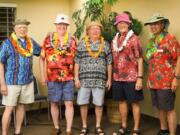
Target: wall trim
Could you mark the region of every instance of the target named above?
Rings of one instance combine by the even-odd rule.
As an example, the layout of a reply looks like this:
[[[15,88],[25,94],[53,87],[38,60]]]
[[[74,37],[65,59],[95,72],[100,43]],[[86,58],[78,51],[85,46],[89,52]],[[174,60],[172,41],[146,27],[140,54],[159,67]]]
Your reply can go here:
[[[0,7],[17,7],[17,4],[13,3],[0,3]]]

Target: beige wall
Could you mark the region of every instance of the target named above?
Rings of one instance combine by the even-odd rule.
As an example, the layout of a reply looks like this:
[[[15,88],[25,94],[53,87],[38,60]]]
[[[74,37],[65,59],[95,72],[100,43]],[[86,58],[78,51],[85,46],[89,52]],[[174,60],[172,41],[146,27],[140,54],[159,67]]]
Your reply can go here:
[[[32,24],[30,25],[29,30],[31,36],[33,37],[41,44],[47,32],[55,30],[54,29],[53,21],[57,13],[64,13],[70,16],[71,17],[73,11],[79,9],[82,5],[82,3],[86,0],[0,0],[0,3],[4,2],[15,3],[17,4],[17,17],[20,18],[26,18],[31,21]],[[161,0],[125,0],[120,0],[110,9],[113,11],[121,12],[125,10],[131,11],[133,15],[143,22],[149,18],[153,13],[158,11],[162,13],[170,19],[171,23],[169,31],[175,34],[177,38],[180,42],[180,21],[177,10],[180,8],[180,1],[178,0],[165,0],[167,1]],[[145,95],[145,99],[142,103],[142,112],[151,116],[157,116],[156,111],[151,105],[150,93],[146,88],[144,91]],[[142,41],[144,45],[144,50],[147,43],[147,39],[150,37],[150,33],[148,32],[148,28],[144,27],[142,36]],[[178,118],[179,125],[180,123],[180,88],[177,92],[176,108],[179,119]],[[39,80],[39,63],[37,58],[35,58],[34,71]],[[72,32],[75,31],[75,28],[71,19],[70,31]],[[47,90],[43,87],[41,86],[43,94],[47,94]],[[111,8],[107,7],[107,11]]]
[[[164,15],[170,19],[170,25],[169,32],[170,32],[176,35],[177,38],[180,42],[180,22],[179,15],[180,1],[178,0],[133,0],[119,0],[117,4],[114,5],[111,9],[111,11],[121,12],[126,10],[131,12],[133,15],[135,17],[144,22],[155,12],[160,12]],[[156,110],[152,107],[151,103],[150,94],[148,90],[146,88],[144,91],[145,96],[145,100],[142,103],[142,112],[151,116],[157,116]],[[145,49],[148,39],[150,36],[150,34],[148,30],[148,27],[143,27],[143,32],[141,36],[142,41]],[[176,93],[177,94],[176,99],[176,109],[178,117],[178,122],[180,125],[180,88],[179,88]]]

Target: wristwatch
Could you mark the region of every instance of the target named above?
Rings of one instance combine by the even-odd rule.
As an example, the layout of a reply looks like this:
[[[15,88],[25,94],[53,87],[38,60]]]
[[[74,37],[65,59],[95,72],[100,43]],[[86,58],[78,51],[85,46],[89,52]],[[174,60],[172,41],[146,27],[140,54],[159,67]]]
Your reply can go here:
[[[143,79],[143,76],[137,76],[137,78]]]
[[[74,76],[74,81],[76,81],[80,79],[76,77],[75,78]]]

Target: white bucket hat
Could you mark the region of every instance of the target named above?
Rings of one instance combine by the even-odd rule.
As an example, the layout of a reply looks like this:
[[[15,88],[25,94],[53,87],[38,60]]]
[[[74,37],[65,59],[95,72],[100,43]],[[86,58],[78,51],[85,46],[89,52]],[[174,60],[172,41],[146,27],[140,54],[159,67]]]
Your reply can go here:
[[[66,15],[62,14],[58,14],[56,17],[54,24],[58,24],[63,23],[69,25],[70,24],[69,21],[69,17]]]

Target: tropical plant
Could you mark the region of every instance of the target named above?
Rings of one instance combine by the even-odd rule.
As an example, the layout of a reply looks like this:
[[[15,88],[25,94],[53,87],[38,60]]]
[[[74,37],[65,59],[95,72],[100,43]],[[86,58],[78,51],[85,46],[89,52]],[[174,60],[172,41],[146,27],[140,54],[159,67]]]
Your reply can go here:
[[[78,39],[80,39],[81,35],[82,34],[84,30],[85,22],[86,22],[89,17],[90,21],[93,21],[100,20],[101,17],[104,16],[104,5],[106,1],[107,3],[112,5],[118,0],[88,0],[83,4],[82,9],[80,9],[78,10],[73,13],[72,18],[76,26],[76,30],[74,34],[74,36]],[[82,15],[84,12],[84,16]]]
[[[81,36],[84,31],[84,27],[87,20],[94,21],[99,20],[103,26],[102,33],[102,34],[107,41],[111,42],[117,31],[115,25],[114,27],[115,18],[117,14],[116,12],[111,12],[107,15],[105,15],[104,11],[105,3],[112,5],[119,0],[88,0],[83,4],[82,9],[80,9],[78,10],[73,13],[72,18],[75,24],[76,28],[74,35],[77,39],[80,39]],[[140,21],[132,17],[131,13],[129,11],[125,11],[123,12],[127,13],[132,21],[131,29],[133,30],[135,34],[139,35],[141,33],[142,29],[142,25]]]
[[[124,11],[124,13],[128,14],[132,22],[131,28],[134,32],[136,35],[140,35],[142,31],[142,24],[138,19],[134,18],[133,18],[132,14],[128,11]]]
[[[117,13],[115,12],[111,12],[107,15],[109,16],[103,16],[100,20],[101,23],[103,27],[102,30],[102,34],[106,41],[108,41],[110,44],[117,31],[116,27],[114,26],[115,18],[117,15]]]

